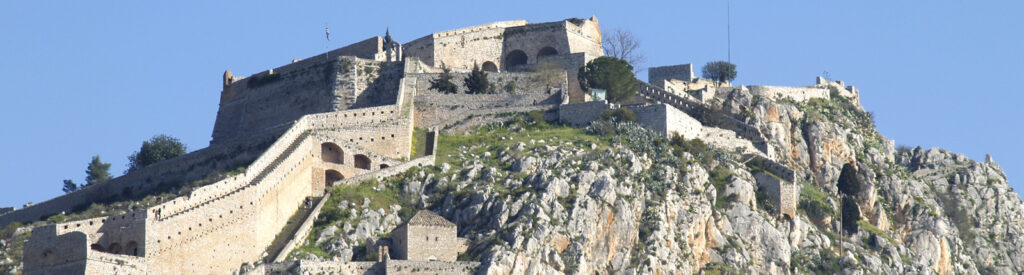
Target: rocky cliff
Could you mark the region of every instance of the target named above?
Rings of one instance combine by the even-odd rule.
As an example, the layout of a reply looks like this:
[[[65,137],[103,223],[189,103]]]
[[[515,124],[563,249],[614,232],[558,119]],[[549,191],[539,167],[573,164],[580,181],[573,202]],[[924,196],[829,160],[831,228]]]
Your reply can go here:
[[[800,102],[759,98],[739,88],[720,94],[714,106],[759,129],[775,151],[776,161],[793,169],[800,194],[797,217],[781,216],[754,177],[762,168],[750,164],[749,159],[726,148],[713,148],[698,140],[666,139],[630,122],[599,121],[582,130],[556,126],[518,116],[506,123],[485,125],[467,133],[442,137],[438,166],[413,170],[389,180],[367,184],[389,198],[334,202],[343,219],[321,218],[308,246],[292,255],[298,258],[358,259],[368,243],[384,235],[406,208],[429,208],[459,225],[459,236],[469,239],[469,252],[461,258],[482,261],[482,274],[681,274],[708,273],[923,274],[1017,274],[1024,273],[1023,210],[1019,196],[1008,186],[1004,172],[990,159],[980,162],[941,149],[899,148],[874,130],[871,114],[841,96]],[[841,231],[840,196],[837,185],[842,165],[852,163],[863,188],[851,196],[859,213],[856,232]],[[376,210],[365,206],[387,202]]]

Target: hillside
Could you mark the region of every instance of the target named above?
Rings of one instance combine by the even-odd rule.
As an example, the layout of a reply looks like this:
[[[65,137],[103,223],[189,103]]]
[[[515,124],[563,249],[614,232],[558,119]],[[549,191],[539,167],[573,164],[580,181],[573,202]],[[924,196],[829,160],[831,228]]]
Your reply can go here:
[[[351,196],[330,201],[306,245],[292,254],[291,259],[365,258],[366,241],[381,237],[413,208],[431,209],[459,225],[459,236],[470,239],[469,259],[482,261],[481,271],[489,274],[590,273],[775,273],[859,273],[1018,274],[1024,271],[1024,243],[1017,241],[1024,228],[1024,209],[999,166],[990,160],[981,163],[941,149],[897,148],[873,129],[871,115],[841,96],[798,103],[790,99],[770,100],[737,90],[719,97],[722,110],[747,117],[747,124],[768,130],[769,142],[782,153],[778,158],[793,169],[801,191],[796,218],[779,215],[768,194],[758,189],[755,174],[764,171],[736,152],[708,146],[700,140],[667,139],[632,123],[596,122],[583,130],[547,124],[539,113],[512,116],[511,120],[441,137],[437,166],[415,169],[382,182],[365,182],[359,187],[346,187],[333,192],[361,191],[375,194],[366,198]],[[838,179],[843,162],[856,161],[857,177],[866,185],[854,198],[862,216],[856,233],[840,235]]]

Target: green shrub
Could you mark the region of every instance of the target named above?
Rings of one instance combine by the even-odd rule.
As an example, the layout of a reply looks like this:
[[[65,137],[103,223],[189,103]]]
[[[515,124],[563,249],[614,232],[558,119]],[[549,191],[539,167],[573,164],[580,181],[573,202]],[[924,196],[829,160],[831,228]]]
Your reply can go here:
[[[600,119],[604,120],[608,120],[618,122],[633,122],[637,121],[637,117],[635,113],[627,108],[620,108],[613,110],[605,110],[601,112]]]

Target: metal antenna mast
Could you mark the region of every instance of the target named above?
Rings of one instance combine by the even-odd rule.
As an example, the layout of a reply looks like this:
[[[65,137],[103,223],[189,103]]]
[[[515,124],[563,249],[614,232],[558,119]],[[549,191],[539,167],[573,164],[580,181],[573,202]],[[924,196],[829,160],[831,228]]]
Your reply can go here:
[[[731,1],[727,1],[727,59],[730,64],[731,62]]]

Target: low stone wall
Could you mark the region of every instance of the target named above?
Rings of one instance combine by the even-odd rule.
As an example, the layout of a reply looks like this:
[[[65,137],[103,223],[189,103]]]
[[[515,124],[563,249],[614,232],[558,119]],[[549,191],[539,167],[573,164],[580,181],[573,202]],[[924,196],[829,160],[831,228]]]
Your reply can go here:
[[[357,176],[345,179],[338,184],[356,184],[362,181],[374,178],[381,179],[402,173],[415,166],[421,167],[434,165],[436,157],[435,155],[429,155],[414,159],[396,166],[383,169],[374,172],[362,174]]]
[[[785,98],[791,99],[798,102],[806,101],[815,98],[820,98],[828,100],[830,97],[829,90],[827,89],[816,87],[795,87],[773,86],[747,86],[752,95],[757,95],[772,100],[777,100]]]
[[[140,257],[90,251],[86,268],[85,274],[150,274],[147,270],[144,258]]]
[[[273,260],[273,262],[280,262],[285,260],[290,252],[296,247],[305,241],[309,233],[323,206],[328,200],[330,196],[329,192],[324,195],[313,209],[297,230],[295,234],[286,244]]]
[[[460,261],[456,262],[434,261],[417,261],[395,260],[388,260],[386,263],[386,274],[392,275],[417,274],[449,274],[453,275],[460,274],[473,274],[480,265],[478,262],[468,262]]]
[[[560,105],[558,109],[559,122],[569,125],[579,127],[586,126],[591,122],[600,118],[601,113],[606,110],[609,110],[616,106],[605,101],[592,101],[590,102],[576,103]]]
[[[240,271],[239,274],[251,275],[274,274],[386,274],[383,263],[377,262],[351,262],[329,261],[318,261],[301,260],[288,262],[274,263],[261,265],[251,270]]]

